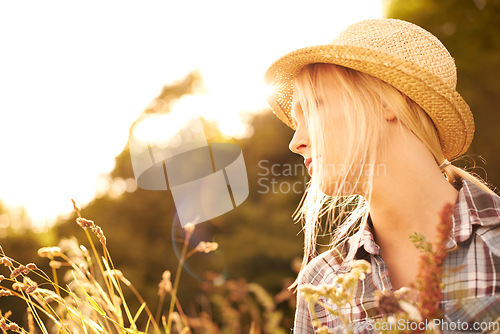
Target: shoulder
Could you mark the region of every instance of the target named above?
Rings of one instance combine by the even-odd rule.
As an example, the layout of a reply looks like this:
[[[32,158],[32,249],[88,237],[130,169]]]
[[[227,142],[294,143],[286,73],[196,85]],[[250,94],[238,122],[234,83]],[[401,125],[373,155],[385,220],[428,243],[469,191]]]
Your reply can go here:
[[[496,194],[485,191],[471,181],[464,179],[459,195],[458,203],[459,205],[458,209],[462,215],[467,214],[470,216],[470,221],[472,224],[483,225],[495,225],[500,223],[500,197]]]
[[[464,180],[462,188],[459,195],[459,199],[455,208],[454,221],[454,231],[455,239],[459,242],[464,242],[473,234],[477,235],[495,255],[500,257],[500,196],[487,192],[468,180]]]
[[[331,282],[339,272],[343,271],[342,259],[343,261],[343,249],[341,245],[340,247],[336,247],[322,253],[310,261],[301,271],[299,275],[299,284],[311,284],[316,285]]]

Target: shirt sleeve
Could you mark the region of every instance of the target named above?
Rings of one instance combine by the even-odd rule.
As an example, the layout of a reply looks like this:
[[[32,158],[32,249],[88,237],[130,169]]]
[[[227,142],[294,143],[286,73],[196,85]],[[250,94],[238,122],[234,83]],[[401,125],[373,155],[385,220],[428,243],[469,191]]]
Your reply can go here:
[[[301,286],[304,284],[320,285],[328,282],[325,281],[325,277],[332,278],[336,275],[334,273],[339,266],[335,254],[337,254],[337,250],[331,250],[324,252],[312,260],[303,268],[299,274],[297,290],[297,304],[294,322],[294,334],[315,334],[315,328],[312,323],[314,318],[308,304],[300,291]],[[323,308],[317,304],[314,306],[316,315],[323,325],[327,325],[334,324],[327,321],[332,316]]]
[[[308,304],[300,291],[300,283],[297,290],[297,304],[294,322],[294,334],[314,334],[314,329],[311,322],[311,314],[309,309]]]

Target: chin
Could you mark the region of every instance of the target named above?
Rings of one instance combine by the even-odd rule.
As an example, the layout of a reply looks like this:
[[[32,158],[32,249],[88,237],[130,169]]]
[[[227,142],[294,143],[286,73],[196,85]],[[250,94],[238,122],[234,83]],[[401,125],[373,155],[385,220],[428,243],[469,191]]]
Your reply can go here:
[[[342,196],[359,195],[365,197],[366,193],[362,183],[358,182],[355,183],[347,181],[343,183],[341,189],[338,188],[338,184],[340,184],[340,181],[333,181],[329,182],[320,182],[318,186],[319,190],[324,194],[328,196]]]

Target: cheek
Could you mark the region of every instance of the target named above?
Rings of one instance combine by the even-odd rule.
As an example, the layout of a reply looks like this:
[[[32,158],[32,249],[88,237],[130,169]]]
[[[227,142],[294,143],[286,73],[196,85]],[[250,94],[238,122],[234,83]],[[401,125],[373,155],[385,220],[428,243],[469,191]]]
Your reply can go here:
[[[321,172],[314,176],[320,190],[325,194],[329,196],[339,196],[358,195],[365,196],[368,190],[369,180],[363,173],[360,173],[361,166],[357,164],[350,166],[342,164],[330,164]]]
[[[361,189],[362,185],[365,181],[360,172],[361,167],[360,162],[356,157],[349,156],[348,150],[342,145],[334,145],[329,148],[323,156],[318,157],[317,163],[313,171],[313,175],[321,191],[327,195],[332,196],[338,195],[342,196],[354,194],[362,195],[363,190]]]

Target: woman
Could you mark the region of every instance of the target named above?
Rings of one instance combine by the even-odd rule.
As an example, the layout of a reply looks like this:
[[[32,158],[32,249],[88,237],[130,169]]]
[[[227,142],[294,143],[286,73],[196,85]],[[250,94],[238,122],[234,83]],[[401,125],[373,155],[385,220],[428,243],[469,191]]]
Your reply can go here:
[[[304,219],[305,251],[302,269],[296,283],[317,285],[331,283],[335,275],[349,270],[349,263],[354,259],[365,259],[372,264],[372,272],[363,281],[359,281],[352,307],[347,309],[355,333],[370,332],[372,322],[367,319],[377,316],[373,291],[394,290],[412,285],[417,272],[418,252],[409,239],[411,233],[420,232],[430,241],[436,241],[440,210],[448,203],[454,204],[452,233],[446,246],[448,253],[444,262],[445,268],[456,268],[443,277],[444,288],[442,305],[445,321],[472,323],[496,319],[500,314],[500,264],[500,198],[480,180],[448,162],[464,153],[471,143],[474,131],[474,121],[468,105],[456,91],[456,68],[452,57],[436,37],[414,24],[394,19],[379,19],[360,22],[349,27],[330,44],[299,49],[284,56],[271,65],[266,74],[266,80],[275,90],[268,100],[274,112],[284,123],[296,130],[289,149],[303,156],[311,177],[311,182],[296,217]],[[342,331],[340,320],[318,304],[311,310],[299,291],[295,323],[295,333],[310,333],[322,326]],[[314,258],[319,219],[325,213],[335,233],[330,250]],[[411,290],[407,298],[416,300],[417,292]],[[340,220],[347,208],[348,218]],[[318,318],[318,322],[313,321],[312,311]]]

